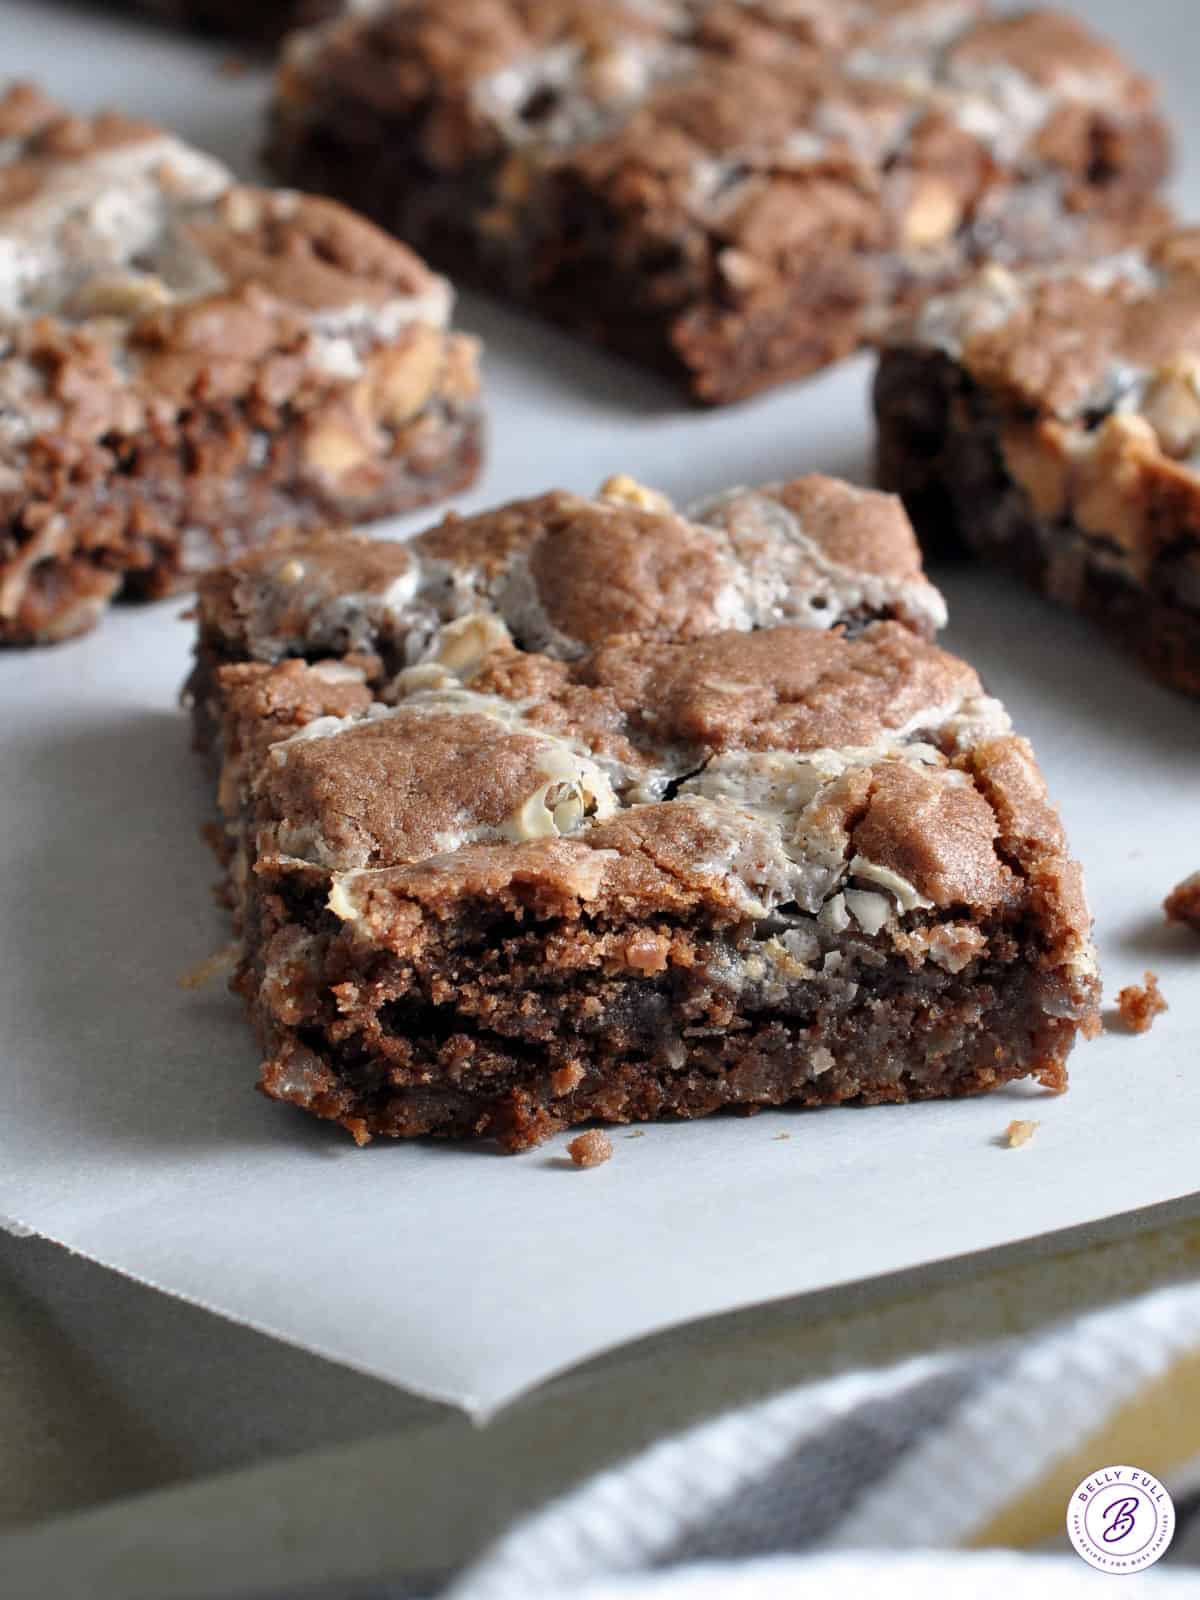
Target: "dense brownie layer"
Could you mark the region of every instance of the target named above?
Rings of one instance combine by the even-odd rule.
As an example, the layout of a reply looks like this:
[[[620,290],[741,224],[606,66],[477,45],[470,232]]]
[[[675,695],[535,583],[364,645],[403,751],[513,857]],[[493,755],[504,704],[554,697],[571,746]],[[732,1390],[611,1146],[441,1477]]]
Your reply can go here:
[[[1167,139],[1148,84],[1080,23],[1047,11],[993,17],[982,0],[821,0],[798,8],[765,0],[388,0],[292,37],[279,72],[270,156],[284,178],[357,205],[454,272],[508,293],[628,354],[678,375],[701,401],[724,402],[823,365],[877,335],[899,308],[958,278],[976,262],[1088,258],[1139,234],[1163,213],[1152,198],[1167,165]]]
[[[481,447],[474,342],[447,330],[451,293],[409,250],[332,201],[239,186],[223,166],[153,127],[110,114],[73,118],[27,86],[0,97],[0,392],[0,644],[51,642],[90,627],[113,596],[159,595],[265,538],[280,525],[371,519],[440,498],[474,477]]]
[[[434,675],[443,668],[426,659],[436,635],[439,660],[456,666],[500,641],[570,659],[613,635],[690,638],[730,628],[752,629],[787,621],[827,631],[892,618],[930,639],[945,622],[945,602],[922,572],[920,550],[898,499],[813,474],[784,484],[727,492],[678,512],[666,497],[622,475],[609,479],[593,499],[556,491],[467,518],[453,515],[406,545],[320,531],[297,537],[294,532],[199,582],[197,666],[189,686],[202,745],[219,719],[216,671],[227,662],[353,657],[376,688],[404,668]]]
[[[577,569],[567,523],[552,540],[529,539],[529,519],[548,527],[570,497],[550,496],[479,519],[448,522],[415,546],[408,584],[413,605],[431,561],[449,559],[474,610],[416,628],[383,622],[336,637],[337,659],[281,659],[284,643],[320,653],[261,576],[208,587],[206,629],[224,627],[244,658],[214,668],[228,893],[243,943],[238,978],[264,1049],[264,1090],[345,1125],[355,1134],[490,1136],[517,1150],[568,1124],[794,1102],[881,1101],[970,1093],[1025,1075],[1060,1088],[1075,1034],[1094,1025],[1098,985],[1081,882],[1029,749],[970,669],[895,620],[828,629],[745,606],[720,620],[703,603],[746,579],[682,581],[693,602],[682,608],[672,581],[630,577],[622,561],[587,571],[589,637],[581,639],[570,599],[524,588],[518,612],[506,608],[514,549],[531,572],[542,549],[565,574]],[[646,531],[627,487],[624,503],[572,502],[581,539]],[[837,501],[828,479],[772,491],[775,504]],[[674,518],[681,552],[715,527]],[[368,575],[378,596],[402,575],[375,565]],[[465,552],[491,549],[485,582]],[[642,608],[640,632],[627,626],[631,598]]]
[[[993,268],[956,294],[934,300],[883,356],[875,387],[881,481],[904,495],[924,538],[931,544],[962,543],[1026,577],[1046,594],[1101,621],[1109,635],[1125,642],[1166,682],[1193,695],[1200,690],[1200,231],[1177,230],[1163,236],[1144,252],[1127,252],[1079,271],[1059,270],[1015,276]]]

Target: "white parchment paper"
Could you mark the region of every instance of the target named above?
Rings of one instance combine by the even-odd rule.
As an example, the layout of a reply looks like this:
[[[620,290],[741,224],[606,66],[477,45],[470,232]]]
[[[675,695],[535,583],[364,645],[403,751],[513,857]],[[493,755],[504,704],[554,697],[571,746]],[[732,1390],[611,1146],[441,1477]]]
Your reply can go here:
[[[228,938],[209,891],[215,870],[198,835],[210,796],[175,701],[191,642],[179,602],[116,611],[95,635],[51,651],[0,656],[0,1216],[155,1285],[336,1359],[484,1415],[549,1375],[613,1345],[692,1318],[915,1266],[1177,1197],[1194,1190],[1200,1105],[1200,940],[1163,924],[1158,905],[1175,880],[1200,866],[1200,707],[1155,687],[1093,630],[986,573],[950,575],[951,646],[967,654],[1035,742],[1089,876],[1109,995],[1153,966],[1172,1009],[1147,1037],[1110,1034],[1076,1053],[1071,1093],[1058,1100],[1021,1087],[965,1104],[774,1114],[615,1133],[615,1159],[588,1173],[569,1168],[560,1141],[515,1159],[484,1149],[378,1144],[359,1152],[344,1135],[254,1096],[255,1052],[238,1005],[218,983],[189,993],[176,980]],[[526,319],[468,300],[461,321],[486,337],[493,431],[490,467],[467,508],[557,485],[585,491],[620,469],[682,497],[819,468],[862,478],[869,468],[868,363],[860,359],[817,381],[720,414],[686,412],[669,390]],[[83,11],[9,2],[0,11],[4,69],[36,74],[61,94],[167,118],[250,170],[263,84],[217,73],[219,53]],[[1152,2],[1124,28],[1130,48],[1172,55]],[[1000,1136],[1014,1116],[1041,1122],[1030,1145],[1008,1151]],[[1118,26],[1116,7],[1078,7]]]

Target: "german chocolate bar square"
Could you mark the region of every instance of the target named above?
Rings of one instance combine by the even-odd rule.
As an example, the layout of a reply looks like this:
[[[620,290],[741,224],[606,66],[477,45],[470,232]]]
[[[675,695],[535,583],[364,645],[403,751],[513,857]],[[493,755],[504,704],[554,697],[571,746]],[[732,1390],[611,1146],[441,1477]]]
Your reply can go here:
[[[405,247],[331,200],[239,185],[220,163],[154,127],[113,114],[72,117],[28,86],[9,89],[0,105],[0,644],[45,644],[88,629],[114,597],[161,596],[270,536],[279,527],[367,521],[436,500],[468,484],[478,467],[481,423],[474,342],[450,330],[451,290]]]
[[[353,203],[455,274],[502,293],[676,378],[700,401],[720,404],[813,370],[876,338],[900,311],[984,261],[1085,259],[1139,237],[1163,212],[1155,197],[1167,164],[1167,138],[1150,84],[1082,23],[1049,10],[994,14],[982,0],[581,0],[376,0],[290,38],[278,75],[270,156],[282,179]]]
[[[203,593],[197,705],[222,754],[222,852],[242,946],[237,978],[263,1050],[262,1089],[367,1138],[378,1135],[488,1137],[519,1150],[566,1126],[788,1104],[870,1103],[969,1094],[1026,1076],[1061,1089],[1074,1037],[1095,1027],[1098,982],[1081,879],[1029,748],[970,668],[929,642],[942,613],[894,500],[818,478],[717,497],[683,517],[655,493],[618,479],[593,501],[554,493],[442,527],[336,573],[351,547],[302,544],[250,558]]]

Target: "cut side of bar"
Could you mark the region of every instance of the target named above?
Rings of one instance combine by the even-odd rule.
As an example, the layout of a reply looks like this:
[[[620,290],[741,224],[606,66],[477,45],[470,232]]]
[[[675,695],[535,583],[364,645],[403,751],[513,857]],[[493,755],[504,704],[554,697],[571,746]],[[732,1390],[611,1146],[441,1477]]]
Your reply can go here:
[[[74,118],[26,85],[0,96],[0,373],[0,644],[44,644],[85,631],[114,597],[155,597],[190,583],[198,572],[260,543],[280,527],[368,521],[442,498],[473,480],[480,457],[481,421],[474,341],[449,330],[451,290],[402,245],[333,201],[238,185],[221,164],[154,127],[111,114]]]
[[[992,268],[954,294],[934,300],[883,352],[875,386],[880,481],[902,494],[928,548],[963,547],[1015,573],[1057,601],[1100,622],[1107,638],[1129,647],[1164,683],[1200,696],[1200,229],[1168,231],[1144,251],[1128,251],[1080,270],[1065,268],[1014,275]]]
[[[1095,1027],[1098,983],[1081,881],[1029,748],[970,668],[923,638],[940,607],[917,567],[903,579],[910,622],[852,612],[828,626],[800,564],[780,583],[781,527],[817,546],[836,521],[841,539],[821,557],[841,570],[903,522],[890,498],[814,479],[721,497],[692,521],[626,479],[593,501],[552,494],[473,519],[450,519],[405,552],[374,556],[374,594],[392,598],[372,613],[358,571],[346,611],[363,625],[330,632],[333,569],[351,547],[309,541],[252,558],[202,591],[198,676],[192,690],[202,733],[221,753],[221,853],[243,954],[236,978],[264,1052],[261,1086],[269,1095],[345,1125],[359,1141],[378,1135],[489,1138],[518,1151],[569,1125],[795,1104],[870,1103],[970,1094],[1025,1076],[1060,1090],[1074,1037]],[[320,599],[311,609],[285,598],[287,560]],[[607,566],[573,560],[588,542]],[[638,549],[657,553],[649,567],[629,567]]]
[[[1167,166],[1167,133],[1149,84],[1078,21],[1049,11],[993,15],[982,0],[822,0],[799,8],[712,0],[555,0],[385,0],[291,37],[278,74],[269,157],[283,180],[346,200],[381,222],[456,276],[509,296],[681,381],[698,401],[721,404],[821,367],[880,335],[896,314],[985,261],[1084,260],[1138,238],[1166,215],[1156,196]]]

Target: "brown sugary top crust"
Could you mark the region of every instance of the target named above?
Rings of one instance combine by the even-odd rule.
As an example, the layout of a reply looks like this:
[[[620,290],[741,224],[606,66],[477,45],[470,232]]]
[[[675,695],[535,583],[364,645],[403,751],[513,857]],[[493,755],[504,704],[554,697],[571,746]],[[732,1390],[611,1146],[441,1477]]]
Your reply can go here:
[[[363,675],[350,669],[311,669],[298,661],[288,661],[272,669],[259,663],[241,662],[220,668],[222,715],[222,770],[219,800],[231,814],[240,803],[241,787],[257,769],[271,745],[323,717],[344,718],[365,715],[374,699]]]
[[[468,517],[452,514],[405,546],[327,532],[288,534],[199,583],[201,636],[224,653],[268,661],[291,655],[344,654],[347,649],[380,650],[395,665],[438,625],[475,610],[498,615],[521,646],[558,655],[577,655],[618,635],[674,641],[799,619],[821,629],[891,614],[926,637],[945,619],[941,598],[923,574],[919,546],[899,499],[815,474],[760,491],[737,491],[682,513],[660,496],[625,479],[593,500],[558,490]]]
[[[1162,236],[1140,259],[1131,256],[1128,273],[1116,266],[1111,274],[1089,272],[1018,279],[1010,314],[994,326],[968,334],[962,349],[963,364],[982,385],[1049,414],[1070,419],[1088,408],[1116,363],[1150,373],[1170,362],[1200,356],[1200,233],[1189,228]]]
[[[540,602],[554,626],[568,636],[588,645],[618,633],[674,636],[703,633],[722,625],[713,605],[728,580],[727,563],[713,537],[676,514],[594,502],[561,492],[464,519],[453,518],[414,541],[417,552],[495,578],[513,555],[524,555]]]
[[[1048,911],[1046,939],[1069,961],[1085,946],[1089,922],[1077,870],[1066,858],[1061,828],[1026,744],[1006,734],[958,747],[946,718],[976,701],[981,688],[971,669],[893,624],[878,624],[853,641],[792,627],[677,644],[617,644],[578,665],[499,651],[458,707],[421,694],[387,711],[272,747],[255,784],[259,857],[268,870],[304,865],[335,873],[374,869],[350,889],[357,902],[385,885],[390,896],[437,894],[446,902],[516,877],[546,882],[538,892],[617,910],[636,896],[650,913],[706,908],[722,918],[746,915],[746,884],[770,883],[782,860],[770,813],[713,802],[684,783],[675,800],[604,808],[574,837],[549,840],[522,832],[523,808],[534,790],[571,785],[574,761],[597,796],[605,787],[592,762],[621,764],[610,795],[665,762],[681,777],[730,752],[804,753],[878,745],[827,790],[819,811],[806,813],[806,839],[893,872],[935,907],[996,914],[1024,902],[1033,881]],[[290,705],[308,668],[293,662],[262,672],[256,691],[285,671]],[[928,766],[903,759],[905,741],[925,739],[943,748]]]
[[[393,541],[381,541],[340,529],[325,528],[299,533],[288,531],[234,563],[202,575],[197,581],[197,603],[205,643],[232,657],[274,662],[290,654],[336,656],[357,648],[372,648],[388,624],[383,609],[388,594],[412,572],[414,561],[407,545]],[[346,602],[348,596],[358,603],[356,608]]]
[[[687,644],[618,643],[599,649],[584,669],[590,681],[609,689],[648,735],[663,743],[684,743],[710,750],[800,750],[870,744],[930,712],[982,693],[976,674],[962,662],[921,642],[895,623],[875,625],[859,644],[840,636],[793,627],[763,630],[749,635],[723,633]]]
[[[299,818],[318,842],[315,860],[338,869],[411,861],[449,847],[434,840],[453,835],[456,819],[469,817],[471,829],[498,829],[530,791],[546,741],[534,737],[541,729],[628,767],[635,782],[663,763],[682,773],[721,751],[802,751],[849,745],[870,745],[928,713],[932,723],[982,690],[972,669],[893,624],[879,624],[856,641],[795,627],[719,636],[677,645],[631,642],[601,650],[575,668],[542,657],[500,653],[471,682],[471,705],[456,713],[431,711],[420,694],[377,720],[290,745],[268,764],[259,785],[261,815],[273,824]],[[515,729],[470,708],[478,696],[520,706],[525,726]],[[302,681],[293,662],[289,685]],[[963,841],[961,812],[952,812]]]
[[[765,863],[772,847],[769,836],[740,820],[735,833],[720,809],[681,801],[630,808],[574,837],[540,838],[517,845],[478,842],[452,852],[351,876],[346,883],[366,940],[399,937],[411,906],[440,917],[465,900],[524,905],[540,916],[630,918],[685,917],[702,908],[708,916],[734,924],[747,916],[746,901],[729,880],[732,851],[740,851],[739,869],[754,877],[756,852]],[[1085,961],[1090,945],[1090,920],[1079,867],[1065,853],[1060,840],[1050,842],[1024,874],[1010,864],[1011,826],[1020,827],[1020,810],[1011,807],[1004,822],[990,808],[982,786],[957,788],[909,777],[904,767],[887,763],[872,767],[845,815],[847,856],[864,856],[909,878],[937,908],[981,917],[1037,909],[1049,966]]]
[[[780,485],[775,494],[780,502],[800,517],[807,531],[830,559],[857,570],[900,579],[918,579],[924,576],[920,547],[899,497],[853,487],[842,480],[816,473]]]
[[[415,704],[392,716],[357,723],[329,737],[300,741],[266,762],[259,784],[261,815],[274,821],[269,837],[285,855],[307,846],[319,864],[342,869],[418,860],[456,847],[455,830],[465,815],[472,830],[500,831],[538,781],[546,744],[533,732],[516,731],[482,714],[424,711]]]
[[[46,220],[33,207],[59,203],[54,187],[65,178],[87,185],[91,159],[126,148],[149,146],[161,163],[150,175],[162,198],[179,202],[181,236],[225,278],[228,292],[253,284],[305,311],[328,310],[428,292],[438,281],[409,248],[339,203],[320,197],[240,185],[211,158],[203,157],[154,124],[106,110],[87,117],[74,114],[28,83],[15,83],[0,93],[0,136],[20,146],[0,166],[0,229],[21,231]],[[60,242],[65,254],[78,253],[79,265],[91,265],[94,242],[68,236]]]
[[[555,45],[578,45],[595,64],[623,45],[685,44],[702,52],[705,73],[722,57],[759,68],[782,62],[787,69],[808,69],[813,86],[854,49],[893,52],[901,61],[926,58],[934,47],[949,42],[948,59],[956,65],[1008,65],[1043,85],[1076,84],[1080,76],[1103,76],[1117,98],[1141,88],[1143,82],[1118,54],[1073,18],[1048,11],[989,18],[987,0],[859,0],[814,0],[801,7],[743,0],[664,0],[647,6],[631,0],[456,0],[451,12],[441,0],[394,0],[325,31],[321,44],[326,57],[357,50],[375,62],[378,90],[421,76],[421,91],[450,96]],[[617,88],[598,70],[585,86],[600,103]],[[744,108],[755,128],[760,105],[748,99]],[[765,73],[759,81],[769,93],[773,82]]]
[[[1098,203],[1092,170],[1097,151],[1152,116],[1151,88],[1117,53],[1074,19],[1046,11],[993,19],[984,0],[869,0],[792,5],[715,0],[462,0],[394,0],[378,9],[296,36],[279,72],[277,104],[282,129],[309,116],[335,124],[343,105],[358,103],[383,118],[417,119],[417,138],[434,167],[452,171],[507,158],[490,220],[502,234],[520,228],[521,206],[537,207],[536,175],[550,170],[599,193],[632,242],[685,243],[677,274],[663,274],[661,297],[754,307],[795,277],[797,259],[822,235],[873,252],[943,247],[1012,175],[1044,172],[1063,192],[1065,242],[1075,207]],[[1166,150],[1145,156],[1138,186],[1152,191]]]

